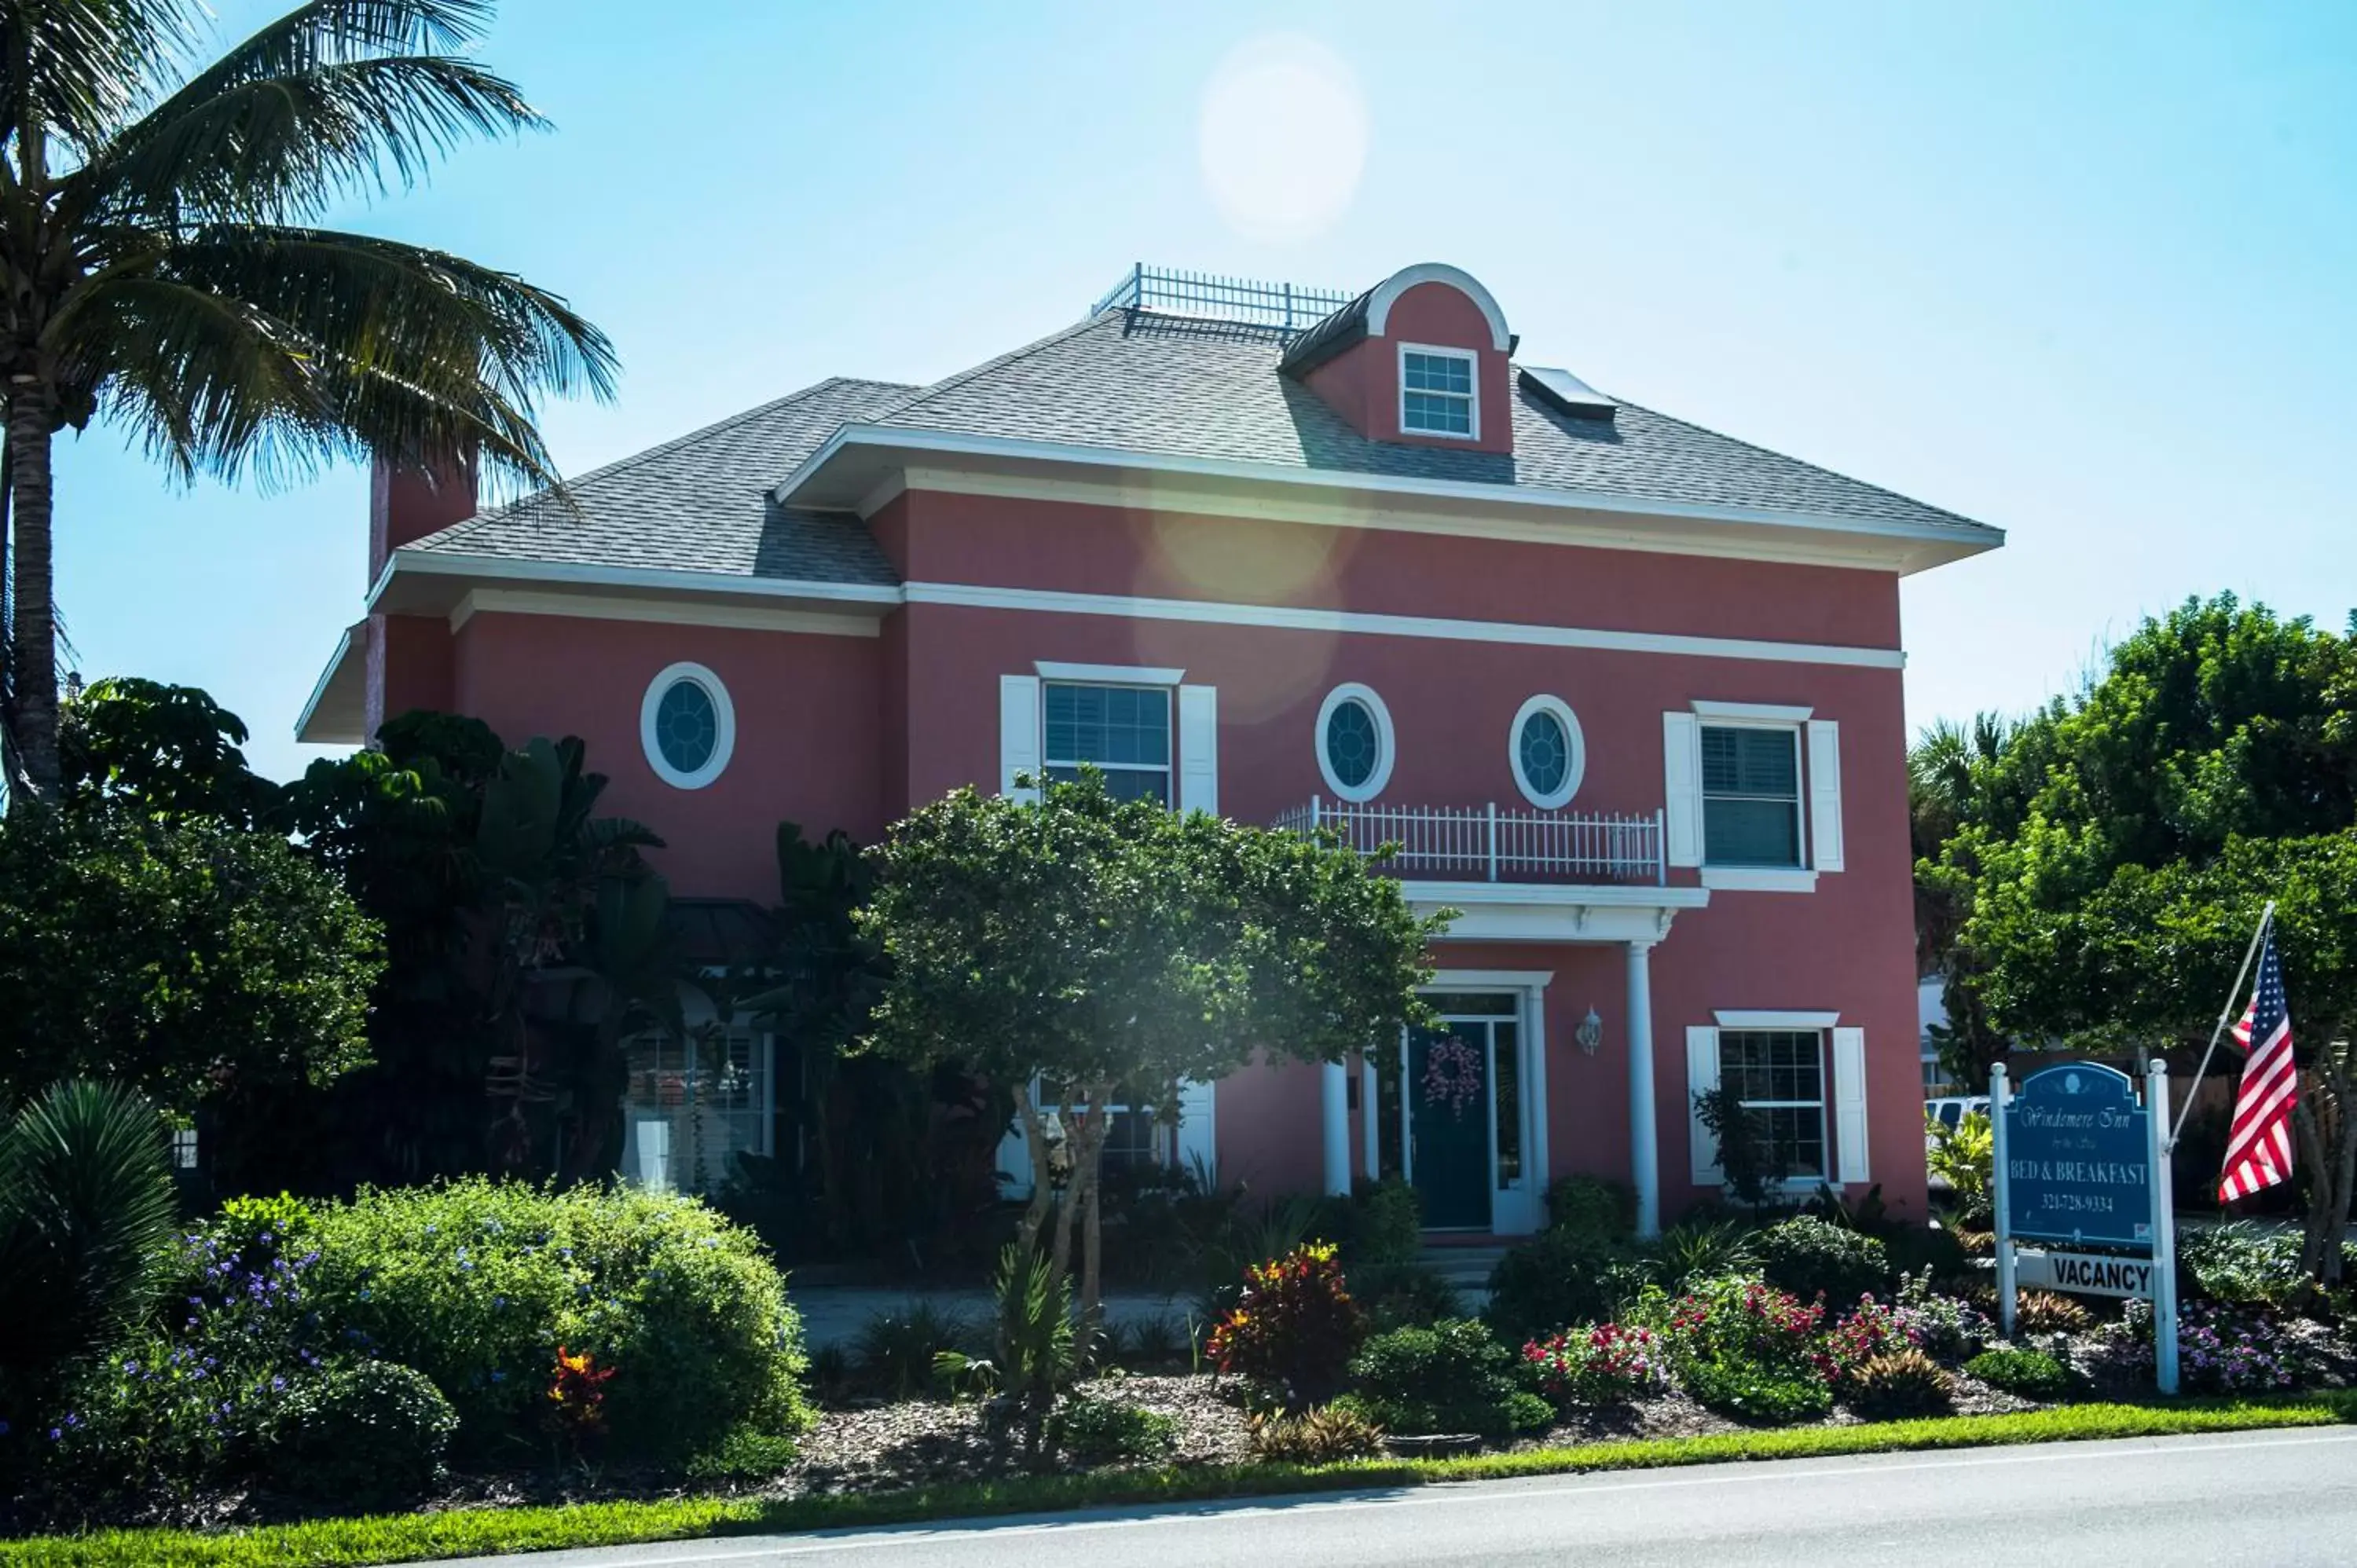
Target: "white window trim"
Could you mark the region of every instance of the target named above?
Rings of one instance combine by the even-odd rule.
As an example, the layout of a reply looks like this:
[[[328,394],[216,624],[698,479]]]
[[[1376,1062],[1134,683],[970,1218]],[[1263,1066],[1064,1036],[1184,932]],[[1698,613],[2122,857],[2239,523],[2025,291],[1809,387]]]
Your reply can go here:
[[[1149,667],[1036,660],[1033,667],[1041,680],[1067,683],[1176,687],[1182,682],[1185,673],[1184,668]]]
[[[733,703],[725,683],[708,668],[694,661],[679,661],[666,667],[650,682],[641,700],[640,734],[643,754],[653,771],[662,780],[680,789],[699,789],[714,782],[725,769],[732,756],[737,729]],[[712,753],[702,767],[690,772],[674,768],[662,755],[657,727],[660,703],[671,687],[682,681],[692,681],[703,688],[715,709],[715,742]]]
[[[1574,799],[1583,780],[1586,758],[1584,735],[1577,717],[1568,704],[1555,695],[1541,693],[1528,698],[1517,712],[1509,730],[1509,760],[1517,787],[1529,803],[1541,810],[1557,810]],[[1552,793],[1538,790],[1526,775],[1519,741],[1524,725],[1534,714],[1543,713],[1554,716],[1562,725],[1566,738],[1568,756],[1565,782]]]
[[[1165,803],[1177,810],[1180,780],[1178,725],[1178,693],[1177,682],[1166,682],[1125,677],[1114,679],[1079,678],[1049,675],[1042,664],[1039,705],[1038,772],[1043,785],[1052,779],[1051,768],[1092,767],[1103,773],[1160,773],[1166,780]],[[1057,760],[1049,756],[1046,742],[1046,688],[1049,684],[1160,689],[1166,693],[1166,763],[1159,765],[1137,764],[1074,759]],[[1122,667],[1090,666],[1060,666],[1056,668],[1103,670]],[[1157,675],[1171,672],[1158,670],[1144,672]]]
[[[1712,866],[1706,864],[1700,870],[1700,884],[1705,889],[1726,891],[1791,893],[1814,893],[1819,872],[1803,867]]]
[[[1739,1030],[1783,1030],[1831,1029],[1839,1023],[1840,1014],[1836,1011],[1754,1010],[1716,1010],[1714,1015],[1719,1028]]]
[[[1402,435],[1446,440],[1473,442],[1480,439],[1480,357],[1478,352],[1452,347],[1401,342],[1398,346],[1397,370],[1398,401],[1395,412]],[[1406,400],[1409,390],[1406,385],[1405,357],[1411,353],[1463,360],[1471,367],[1467,401],[1469,430],[1464,433],[1413,428],[1406,423]],[[1448,392],[1426,395],[1455,396]]]
[[[1698,715],[1719,723],[1744,722],[1778,726],[1803,723],[1813,715],[1812,707],[1706,700],[1696,699],[1690,703],[1692,711]]]
[[[1386,704],[1372,688],[1359,682],[1342,682],[1329,692],[1318,710],[1313,741],[1320,774],[1328,789],[1345,802],[1362,803],[1375,799],[1388,783],[1396,757],[1395,733]],[[1328,725],[1336,709],[1352,700],[1363,704],[1374,721],[1378,750],[1373,769],[1363,783],[1349,787],[1340,779],[1328,752]]]

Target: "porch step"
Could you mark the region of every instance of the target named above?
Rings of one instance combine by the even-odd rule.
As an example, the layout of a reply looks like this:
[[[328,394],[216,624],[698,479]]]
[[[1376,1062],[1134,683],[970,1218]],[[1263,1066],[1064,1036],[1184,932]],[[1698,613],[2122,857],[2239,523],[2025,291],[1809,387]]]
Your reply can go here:
[[[1426,1246],[1417,1261],[1438,1274],[1461,1297],[1466,1312],[1478,1313],[1487,1305],[1489,1295],[1488,1283],[1491,1272],[1509,1249],[1504,1245],[1476,1244],[1466,1245]]]

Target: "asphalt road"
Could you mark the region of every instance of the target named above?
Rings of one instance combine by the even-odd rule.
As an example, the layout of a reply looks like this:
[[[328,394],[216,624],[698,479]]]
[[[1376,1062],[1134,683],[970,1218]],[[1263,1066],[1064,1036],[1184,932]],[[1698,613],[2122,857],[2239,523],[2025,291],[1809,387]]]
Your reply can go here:
[[[1581,1568],[1801,1564],[1808,1568],[1956,1563],[2153,1568],[2168,1564],[2268,1563],[2269,1568],[2357,1563],[2357,1430],[2330,1429],[1697,1467],[1235,1503],[1114,1510],[774,1538],[752,1537],[479,1561],[510,1568],[1033,1568],[1052,1560],[1153,1568],[1217,1564],[1370,1568],[1413,1564],[1577,1563]]]

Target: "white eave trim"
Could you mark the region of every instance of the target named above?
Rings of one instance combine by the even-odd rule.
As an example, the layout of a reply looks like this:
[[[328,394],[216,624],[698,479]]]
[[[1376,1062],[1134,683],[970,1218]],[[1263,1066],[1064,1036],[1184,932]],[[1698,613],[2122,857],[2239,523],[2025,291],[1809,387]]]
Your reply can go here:
[[[365,736],[339,734],[315,737],[307,734],[348,660],[355,651],[355,632],[362,629],[369,624],[364,621],[356,626],[347,628],[340,633],[337,646],[322,671],[296,720],[294,734],[299,744],[363,744]]]
[[[1714,1014],[1717,1026],[1727,1029],[1828,1029],[1836,1026],[1841,1018],[1838,1011],[1778,1010],[1738,1010],[1720,1009]]]
[[[904,602],[899,585],[765,577],[746,575],[549,562],[424,551],[405,547],[393,553],[369,595],[366,608],[376,611],[398,577],[443,577],[587,588],[638,589],[658,594],[681,594],[874,606],[880,610]]]
[[[1184,668],[1132,666],[1047,660],[1034,660],[1035,671],[1042,680],[1084,683],[1176,687],[1182,682],[1185,673]]]
[[[1139,453],[1132,450],[850,423],[840,429],[770,492],[779,503],[836,510],[856,503],[857,496],[799,500],[795,498],[845,452],[856,447],[1196,477],[1208,479],[1294,487],[1300,489],[1388,495],[1551,511],[1587,511],[1811,531],[1865,539],[1934,543],[1974,553],[2003,544],[2004,532],[1983,524],[1932,524],[1635,498],[1616,493],[1485,484],[1302,468],[1275,464]]]
[[[1400,890],[1416,914],[1426,917],[1448,908],[1458,915],[1438,941],[1654,943],[1666,938],[1677,912],[1707,907],[1711,895],[1704,888],[1621,885],[1575,886],[1403,879]]]

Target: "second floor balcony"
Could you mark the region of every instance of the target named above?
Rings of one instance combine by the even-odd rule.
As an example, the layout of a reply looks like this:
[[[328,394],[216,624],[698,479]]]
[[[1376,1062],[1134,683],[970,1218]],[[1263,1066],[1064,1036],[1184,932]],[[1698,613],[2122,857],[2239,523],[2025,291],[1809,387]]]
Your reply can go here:
[[[1302,833],[1331,829],[1347,846],[1372,856],[1390,846],[1378,863],[1384,871],[1404,879],[1587,885],[1666,886],[1663,815],[1578,813],[1485,804],[1474,806],[1354,804],[1313,797],[1307,804],[1280,812],[1272,826]]]

